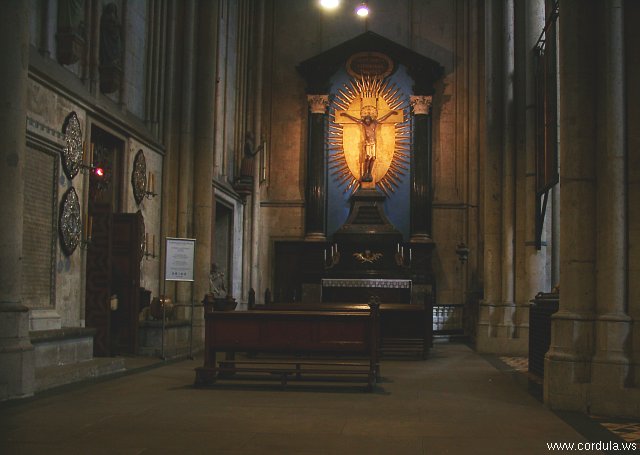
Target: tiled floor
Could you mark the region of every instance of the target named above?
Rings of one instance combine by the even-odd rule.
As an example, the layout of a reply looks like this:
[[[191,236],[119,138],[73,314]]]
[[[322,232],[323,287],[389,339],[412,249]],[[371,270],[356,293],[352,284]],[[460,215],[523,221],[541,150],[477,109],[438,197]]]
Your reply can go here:
[[[627,421],[623,421],[616,419],[597,417],[593,416],[592,418],[596,421],[600,423],[600,425],[612,432],[627,442],[636,442],[640,447],[640,422]],[[612,422],[611,420],[617,420]]]
[[[156,368],[146,365],[138,373],[90,382],[44,393],[34,398],[0,404],[0,454],[213,454],[220,455],[257,454],[401,455],[464,454],[546,454],[549,442],[583,442],[593,440],[593,435],[581,430],[537,401],[514,377],[515,373],[476,353],[465,344],[436,344],[426,361],[384,360],[381,365],[383,380],[373,393],[364,393],[361,388],[331,386],[282,390],[277,383],[271,386],[233,385],[202,389],[193,389],[194,369],[202,363],[196,359],[168,363]]]
[[[626,442],[635,442],[640,446],[640,422],[623,419],[617,419],[609,417],[590,416],[591,420]],[[528,372],[528,357],[501,356],[497,358],[509,368],[518,373],[526,375],[529,381],[542,385],[542,379]]]
[[[499,359],[510,367],[514,370],[520,372],[528,372],[528,357],[514,357],[500,356]]]

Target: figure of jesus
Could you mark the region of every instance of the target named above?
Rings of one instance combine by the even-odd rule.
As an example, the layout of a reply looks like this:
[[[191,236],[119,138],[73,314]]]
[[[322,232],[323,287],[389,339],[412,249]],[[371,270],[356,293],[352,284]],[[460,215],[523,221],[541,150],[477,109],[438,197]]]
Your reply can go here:
[[[346,112],[339,114],[352,120],[356,123],[363,126],[364,134],[365,135],[364,150],[365,156],[361,179],[362,182],[373,182],[373,168],[376,158],[376,132],[377,126],[385,121],[390,116],[398,112],[393,109],[378,119],[373,118],[371,115],[364,115],[361,119],[351,115]]]

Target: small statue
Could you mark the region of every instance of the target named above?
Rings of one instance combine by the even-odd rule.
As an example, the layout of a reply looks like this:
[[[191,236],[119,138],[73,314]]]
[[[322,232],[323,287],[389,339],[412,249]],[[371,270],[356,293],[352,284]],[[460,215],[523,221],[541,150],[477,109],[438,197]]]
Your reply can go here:
[[[244,153],[241,162],[241,177],[254,177],[254,161],[257,154],[263,150],[264,146],[263,143],[256,147],[254,134],[251,132],[247,132],[245,138]]]
[[[122,76],[122,46],[121,25],[118,18],[117,7],[115,3],[111,2],[104,7],[101,17],[100,26],[99,68],[100,78],[100,88],[101,92],[107,94],[116,92],[120,87],[120,80]]]
[[[223,298],[227,297],[227,294],[225,282],[225,275],[223,271],[220,271],[215,263],[212,263],[210,272],[209,277],[209,292],[216,298]]]
[[[100,45],[99,54],[100,66],[105,67],[115,66],[120,67],[122,64],[122,50],[121,27],[118,16],[117,7],[115,3],[111,2],[104,7],[101,17],[100,30]]]

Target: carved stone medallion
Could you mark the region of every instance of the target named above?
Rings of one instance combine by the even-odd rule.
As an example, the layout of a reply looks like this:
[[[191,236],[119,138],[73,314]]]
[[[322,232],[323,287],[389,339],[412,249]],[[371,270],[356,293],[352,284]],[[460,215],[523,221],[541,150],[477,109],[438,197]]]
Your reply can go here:
[[[71,186],[63,196],[61,204],[59,231],[62,249],[65,255],[70,256],[74,252],[80,241],[81,233],[81,217],[79,200],[75,189]]]
[[[137,204],[140,204],[144,198],[147,186],[146,165],[146,161],[142,148],[137,153],[134,159],[131,181],[132,185],[134,198]]]
[[[65,144],[62,150],[62,162],[65,173],[71,181],[78,173],[83,157],[82,134],[79,121],[75,112],[71,112],[67,117],[63,125],[63,131]]]
[[[144,217],[141,211],[139,209],[136,214],[138,218],[139,228],[139,262],[142,260],[148,248],[148,241],[146,237],[146,229]]]

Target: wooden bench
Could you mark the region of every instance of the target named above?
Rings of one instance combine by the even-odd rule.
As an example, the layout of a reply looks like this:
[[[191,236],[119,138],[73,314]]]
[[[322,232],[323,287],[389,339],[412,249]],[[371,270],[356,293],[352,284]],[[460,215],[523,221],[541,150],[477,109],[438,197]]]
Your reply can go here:
[[[205,352],[204,365],[196,369],[195,386],[212,384],[219,379],[243,378],[253,374],[260,374],[264,377],[277,377],[283,386],[293,380],[315,380],[349,382],[365,382],[368,391],[373,391],[379,374],[378,352],[379,348],[379,305],[373,304],[356,311],[260,310],[238,311],[215,311],[211,305],[205,305]],[[265,359],[235,360],[235,352],[245,352],[283,356],[285,358]],[[217,360],[217,352],[227,352],[227,359]],[[340,360],[352,356],[359,358],[358,362]],[[319,355],[323,356],[323,360],[310,360]]]
[[[419,358],[426,359],[433,342],[433,308],[431,295],[427,294],[423,303],[404,304],[400,303],[380,303],[380,332],[379,336],[380,342],[380,356],[396,358]],[[358,303],[273,303],[260,307],[265,310],[288,311],[369,311],[368,304]]]

